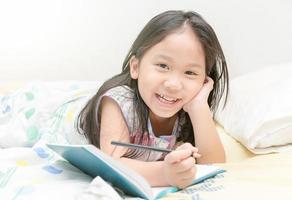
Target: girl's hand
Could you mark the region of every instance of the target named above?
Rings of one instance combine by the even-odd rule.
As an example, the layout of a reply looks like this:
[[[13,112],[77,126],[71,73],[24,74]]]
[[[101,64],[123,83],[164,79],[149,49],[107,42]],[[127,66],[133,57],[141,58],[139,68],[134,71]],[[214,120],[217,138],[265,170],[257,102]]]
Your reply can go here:
[[[214,82],[211,78],[207,76],[203,85],[200,91],[187,103],[183,106],[184,111],[189,112],[197,105],[207,104],[208,106],[208,97],[210,93],[213,89],[213,86]]]
[[[165,159],[163,163],[163,170],[164,176],[168,184],[174,186],[181,188],[183,188],[191,184],[196,174],[196,169],[195,164],[196,162],[194,157],[199,157],[198,150],[190,144],[189,143],[185,143],[179,147],[174,151],[166,155]]]
[[[192,153],[191,156],[195,158],[200,158],[201,156],[198,152],[198,148],[194,147],[191,143],[185,142],[187,143],[184,143],[178,146],[176,149],[177,150],[190,149]]]

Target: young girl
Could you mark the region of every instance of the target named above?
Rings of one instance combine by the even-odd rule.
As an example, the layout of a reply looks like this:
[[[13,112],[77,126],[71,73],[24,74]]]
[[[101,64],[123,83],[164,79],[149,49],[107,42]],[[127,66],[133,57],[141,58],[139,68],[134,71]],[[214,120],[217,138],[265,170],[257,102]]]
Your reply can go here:
[[[91,143],[95,145],[103,151],[127,165],[142,175],[153,186],[166,186],[171,185],[183,188],[190,184],[195,177],[196,171],[195,163],[202,163],[225,162],[224,150],[214,125],[212,114],[216,109],[222,96],[228,92],[228,73],[224,55],[217,38],[212,28],[200,15],[194,12],[172,11],[167,11],[156,16],[146,25],[134,42],[123,64],[121,73],[106,81],[101,87],[97,93],[88,103],[79,115],[79,122],[80,132],[84,133]],[[132,149],[111,145],[111,141],[118,141],[172,149],[177,149],[168,154],[151,151]]]

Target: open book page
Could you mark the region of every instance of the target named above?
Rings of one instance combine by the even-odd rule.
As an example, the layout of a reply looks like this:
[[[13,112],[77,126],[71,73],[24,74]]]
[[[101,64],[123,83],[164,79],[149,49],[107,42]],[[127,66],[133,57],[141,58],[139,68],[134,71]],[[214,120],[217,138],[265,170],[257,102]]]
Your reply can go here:
[[[47,144],[47,146],[59,154],[73,165],[92,177],[96,177],[99,176],[106,181],[110,183],[115,187],[119,188],[126,194],[137,197],[140,197],[144,199],[153,199],[152,189],[146,180],[142,176],[126,166],[111,157],[92,145],[71,145],[51,144]]]
[[[214,176],[225,171],[225,170],[222,169],[216,166],[212,165],[206,165],[196,164],[197,170],[196,178],[193,182],[193,184],[197,183],[206,179]]]
[[[131,181],[131,183],[138,187],[140,190],[144,190],[149,196],[151,193],[150,187],[151,187],[148,183],[141,175],[137,173],[133,170],[113,159],[106,154],[98,150],[99,152],[99,157],[100,155],[102,159],[106,160],[108,164],[114,168],[116,170],[120,172],[119,176],[124,176],[126,180],[127,179]],[[91,145],[87,145],[87,151],[88,149],[91,153],[95,154],[97,153],[97,149],[95,146]]]
[[[99,176],[106,181],[125,192],[125,194],[146,199],[152,199],[155,197],[159,197],[163,196],[168,193],[179,191],[177,187],[156,188],[156,189],[151,188],[148,182],[139,174],[125,165],[119,162],[92,145],[71,145],[51,144],[47,144],[47,146],[56,152],[68,161],[73,165],[92,177],[95,177]],[[222,173],[224,170],[212,165],[196,165],[197,169],[196,179],[191,184],[195,184],[200,182],[206,179],[214,176],[219,173]],[[152,193],[159,194],[156,196]]]
[[[213,165],[204,165],[196,164],[197,172],[196,177],[193,181],[191,185],[193,185],[201,182],[209,178],[216,176],[217,174],[225,172],[225,170]],[[152,189],[153,193],[156,198],[160,198],[168,194],[169,193],[173,193],[179,191],[180,189],[176,187],[152,187]]]

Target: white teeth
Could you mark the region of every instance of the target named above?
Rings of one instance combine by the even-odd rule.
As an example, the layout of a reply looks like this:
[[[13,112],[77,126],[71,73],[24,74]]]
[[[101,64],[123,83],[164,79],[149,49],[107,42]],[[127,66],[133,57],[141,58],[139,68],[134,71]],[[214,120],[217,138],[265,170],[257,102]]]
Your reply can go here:
[[[159,94],[160,97],[168,101],[176,102],[178,99],[176,98],[167,97],[163,95]]]

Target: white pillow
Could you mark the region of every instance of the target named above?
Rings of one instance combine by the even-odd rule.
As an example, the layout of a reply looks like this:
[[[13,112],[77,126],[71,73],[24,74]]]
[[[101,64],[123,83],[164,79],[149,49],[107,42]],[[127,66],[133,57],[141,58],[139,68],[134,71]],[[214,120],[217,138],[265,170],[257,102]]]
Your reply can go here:
[[[216,119],[224,128],[229,134],[239,141],[251,151],[258,154],[274,152],[292,151],[292,63],[285,63],[287,64],[276,65],[244,75],[237,77],[230,81],[230,91],[228,101],[225,108],[222,111],[220,108],[215,117]]]

